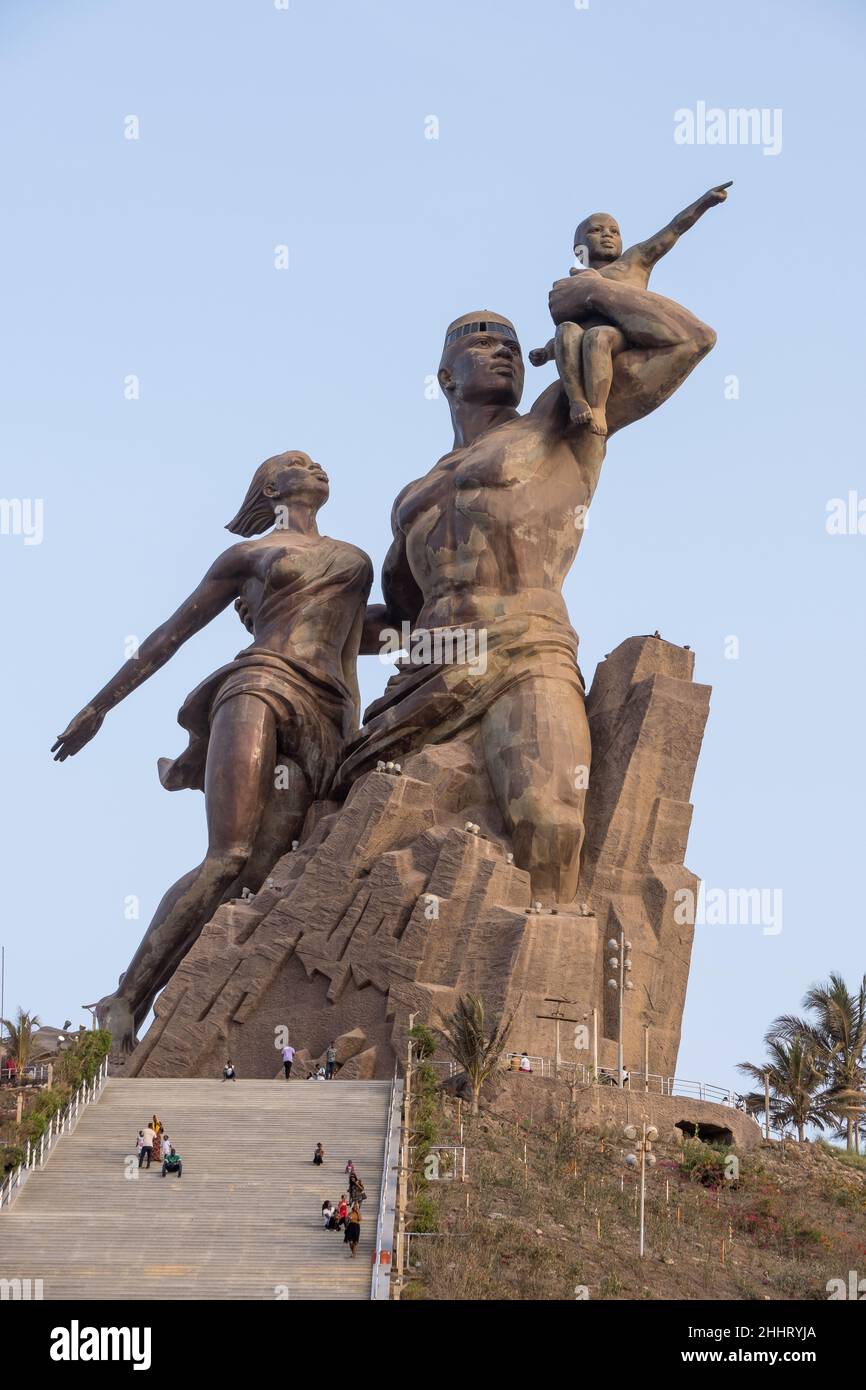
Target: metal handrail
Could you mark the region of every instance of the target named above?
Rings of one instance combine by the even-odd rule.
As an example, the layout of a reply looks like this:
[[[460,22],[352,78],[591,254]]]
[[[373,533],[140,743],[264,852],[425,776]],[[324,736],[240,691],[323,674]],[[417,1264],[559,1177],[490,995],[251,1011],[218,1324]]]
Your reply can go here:
[[[679,1077],[648,1073],[646,1077],[647,1087],[635,1084],[644,1081],[644,1072],[631,1070],[628,1074],[627,1089],[644,1090],[671,1097],[677,1095],[724,1104],[742,1110],[737,1103],[739,1096],[732,1088]],[[566,1079],[572,1077],[577,1084],[590,1085],[597,1079],[592,1066],[585,1063],[560,1059],[558,1066],[554,1058],[527,1053],[532,1072],[546,1079],[560,1076]],[[428,1065],[444,1069],[450,1078],[461,1070],[457,1063],[450,1059],[435,1059],[426,1059]],[[617,1078],[616,1068],[598,1067],[598,1074]],[[503,1052],[502,1059],[507,1065],[514,1058],[519,1058],[524,1054],[516,1052]]]
[[[20,1071],[16,1066],[13,1070],[6,1065],[0,1067],[0,1082],[11,1081],[17,1081],[23,1084],[32,1083],[37,1084],[48,1079],[49,1066],[45,1063],[29,1063]]]
[[[59,1138],[72,1131],[83,1107],[99,1098],[108,1076],[108,1060],[106,1057],[92,1082],[83,1081],[63,1110],[51,1117],[47,1131],[42,1134],[38,1146],[28,1140],[24,1159],[0,1185],[0,1210],[9,1206],[31,1170],[43,1167],[46,1159]]]
[[[727,1105],[737,1109],[737,1093],[731,1088],[683,1078],[649,1073],[645,1075],[642,1071],[626,1069],[627,1079],[626,1089],[637,1090],[647,1090],[666,1096],[685,1096]],[[595,1082],[596,1076],[593,1067],[585,1063],[560,1059],[558,1066],[559,1076],[573,1077],[577,1084],[590,1085]],[[540,1074],[543,1078],[554,1077],[557,1073],[557,1064],[554,1058],[527,1054],[533,1073]],[[598,1074],[617,1079],[618,1073],[614,1067],[598,1067]],[[508,1063],[515,1057],[519,1058],[524,1054],[513,1052],[502,1053],[504,1062]],[[646,1087],[642,1084],[645,1078],[647,1083]]]
[[[380,1190],[379,1207],[377,1218],[376,1235],[371,1283],[371,1300],[388,1298],[390,1287],[390,1258],[386,1272],[387,1277],[383,1279],[383,1267],[382,1254],[386,1213],[386,1197],[390,1171],[395,1109],[397,1103],[398,1087],[397,1064],[395,1063],[394,1075],[391,1084],[386,1123],[386,1134]],[[402,1093],[402,1084],[399,1089]]]

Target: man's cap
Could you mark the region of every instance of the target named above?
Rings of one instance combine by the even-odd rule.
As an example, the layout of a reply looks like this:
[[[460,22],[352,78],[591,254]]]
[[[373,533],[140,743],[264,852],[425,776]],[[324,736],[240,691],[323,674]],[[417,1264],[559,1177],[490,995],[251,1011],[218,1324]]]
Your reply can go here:
[[[483,310],[469,313],[455,319],[447,328],[443,350],[459,339],[472,333],[485,332],[495,333],[517,342],[518,336],[513,324],[506,317],[491,311]]]

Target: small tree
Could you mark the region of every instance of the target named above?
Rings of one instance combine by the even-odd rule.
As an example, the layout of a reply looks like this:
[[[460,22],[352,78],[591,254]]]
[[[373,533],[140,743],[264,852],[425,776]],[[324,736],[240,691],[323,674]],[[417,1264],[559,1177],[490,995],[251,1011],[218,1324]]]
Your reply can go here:
[[[408,1036],[413,1042],[415,1055],[419,1062],[427,1060],[434,1055],[437,1047],[436,1039],[429,1026],[418,1024],[409,1030]]]
[[[15,1022],[5,1019],[1,1020],[9,1035],[7,1041],[9,1053],[16,1061],[19,1081],[23,1079],[23,1072],[29,1061],[32,1049],[32,1033],[42,1025],[38,1016],[25,1011],[19,1006]]]
[[[810,1124],[823,1131],[827,1114],[820,1092],[825,1080],[825,1072],[814,1051],[803,1038],[795,1037],[788,1043],[771,1033],[764,1039],[771,1060],[760,1066],[745,1061],[737,1067],[763,1088],[765,1077],[769,1080],[771,1114],[780,1128],[789,1123],[796,1127],[800,1143],[804,1140],[805,1127]],[[766,1103],[762,1089],[751,1093],[745,1098],[747,1107],[752,1112],[759,1112]]]
[[[472,1090],[471,1113],[477,1116],[481,1089],[495,1068],[504,1049],[514,1021],[513,1013],[505,1020],[500,1014],[486,1018],[483,1000],[472,994],[458,997],[454,1013],[440,1020],[436,1028],[448,1046],[454,1058],[467,1074]]]
[[[768,1036],[792,1041],[799,1038],[809,1047],[825,1074],[824,1109],[839,1120],[849,1151],[856,1150],[859,1134],[859,1121],[866,1108],[866,975],[861,981],[856,993],[848,989],[843,978],[834,972],[827,982],[811,987],[802,1001],[813,1017],[782,1016],[773,1023]]]

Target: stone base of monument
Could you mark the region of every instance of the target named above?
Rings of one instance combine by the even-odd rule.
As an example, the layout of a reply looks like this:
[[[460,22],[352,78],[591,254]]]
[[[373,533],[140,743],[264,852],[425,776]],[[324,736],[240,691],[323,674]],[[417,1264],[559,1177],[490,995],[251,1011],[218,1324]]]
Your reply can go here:
[[[320,801],[310,811],[298,849],[281,857],[256,898],[222,905],[157,1000],[155,1021],[123,1069],[128,1076],[214,1076],[230,1054],[241,1077],[269,1077],[281,1071],[279,1053],[285,1028],[293,1045],[315,1060],[333,1039],[340,1039],[342,1076],[387,1077],[404,1053],[409,1014],[425,1023],[450,1010],[459,994],[478,993],[489,1010],[516,1013],[510,1047],[552,1057],[555,1044],[549,997],[568,999],[567,1017],[588,1020],[597,1009],[602,1066],[614,1063],[617,1018],[604,981],[604,942],[622,927],[632,945],[632,982],[624,1022],[626,1066],[642,1067],[645,1024],[650,1026],[650,1071],[674,1072],[694,927],[679,920],[677,890],[698,888],[683,862],[691,814],[689,795],[708,710],[709,688],[692,683],[693,653],[655,638],[631,638],[599,666],[587,701],[593,752],[578,904],[534,912],[528,874],[508,860],[512,849],[492,796],[474,730],[405,758],[402,775],[372,771],[355,782],[344,804]],[[589,1062],[588,1042],[576,1054],[570,1027],[562,1028],[562,1056]]]

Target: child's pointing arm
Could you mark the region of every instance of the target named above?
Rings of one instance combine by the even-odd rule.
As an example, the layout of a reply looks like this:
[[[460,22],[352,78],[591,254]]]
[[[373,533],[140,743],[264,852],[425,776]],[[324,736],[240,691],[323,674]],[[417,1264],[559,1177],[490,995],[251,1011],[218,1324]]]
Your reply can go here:
[[[704,195],[674,217],[668,225],[654,235],[631,248],[627,255],[639,257],[647,266],[652,266],[673,247],[682,234],[692,228],[702,215],[712,207],[724,201],[727,196],[726,190],[731,186],[732,180],[707,191]]]

